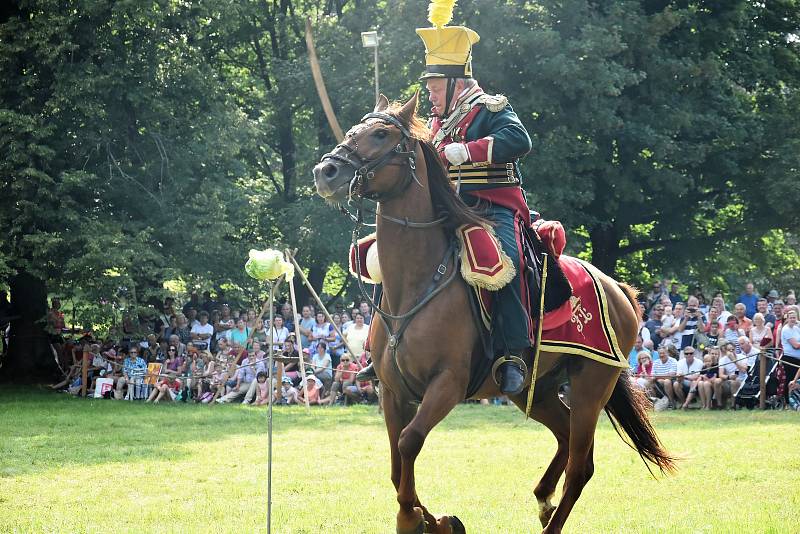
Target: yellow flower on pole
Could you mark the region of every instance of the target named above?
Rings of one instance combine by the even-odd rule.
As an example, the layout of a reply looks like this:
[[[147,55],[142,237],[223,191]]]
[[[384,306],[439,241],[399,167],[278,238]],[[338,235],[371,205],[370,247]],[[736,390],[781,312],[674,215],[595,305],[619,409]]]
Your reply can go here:
[[[292,278],[294,274],[294,268],[292,264],[284,260],[283,254],[279,251],[271,249],[267,249],[262,251],[251,249],[249,252],[249,258],[245,265],[245,270],[247,274],[253,278],[261,281],[274,280],[285,274],[288,278]]]

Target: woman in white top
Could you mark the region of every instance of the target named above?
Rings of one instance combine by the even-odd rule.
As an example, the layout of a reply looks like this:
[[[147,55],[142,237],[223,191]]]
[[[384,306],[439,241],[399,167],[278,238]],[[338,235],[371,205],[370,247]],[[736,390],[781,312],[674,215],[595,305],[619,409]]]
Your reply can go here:
[[[354,323],[344,334],[348,344],[354,355],[358,359],[363,352],[369,333],[369,326],[365,325],[364,316],[359,312],[354,315]]]
[[[772,330],[765,325],[765,319],[763,313],[756,313],[753,317],[753,325],[750,330],[749,335],[749,339],[754,347],[771,347],[773,344]]]

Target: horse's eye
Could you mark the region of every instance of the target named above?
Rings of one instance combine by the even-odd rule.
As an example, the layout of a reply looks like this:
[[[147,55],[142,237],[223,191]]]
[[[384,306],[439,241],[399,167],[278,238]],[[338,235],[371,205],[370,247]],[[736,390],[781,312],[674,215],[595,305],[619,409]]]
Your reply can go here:
[[[388,134],[386,130],[382,129],[378,130],[373,134],[379,139],[384,139],[386,138]]]

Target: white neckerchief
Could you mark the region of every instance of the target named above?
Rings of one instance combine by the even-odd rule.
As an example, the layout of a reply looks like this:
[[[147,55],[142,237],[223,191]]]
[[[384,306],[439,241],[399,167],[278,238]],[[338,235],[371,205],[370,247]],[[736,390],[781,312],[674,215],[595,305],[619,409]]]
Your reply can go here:
[[[480,89],[477,85],[470,89],[466,89],[461,92],[454,105],[452,113],[443,121],[440,129],[434,137],[433,142],[434,146],[438,148],[445,137],[451,135],[457,126],[471,110],[480,94]]]

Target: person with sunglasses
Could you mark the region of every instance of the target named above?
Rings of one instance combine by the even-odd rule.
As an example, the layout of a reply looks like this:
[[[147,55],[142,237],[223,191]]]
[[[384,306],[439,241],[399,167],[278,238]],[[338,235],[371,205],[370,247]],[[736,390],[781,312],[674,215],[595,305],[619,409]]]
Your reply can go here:
[[[341,358],[339,364],[336,368],[334,379],[329,395],[326,400],[328,405],[332,405],[336,401],[340,391],[344,393],[349,387],[355,385],[356,375],[359,369],[358,365],[352,361],[352,356],[348,353],[344,353]]]

